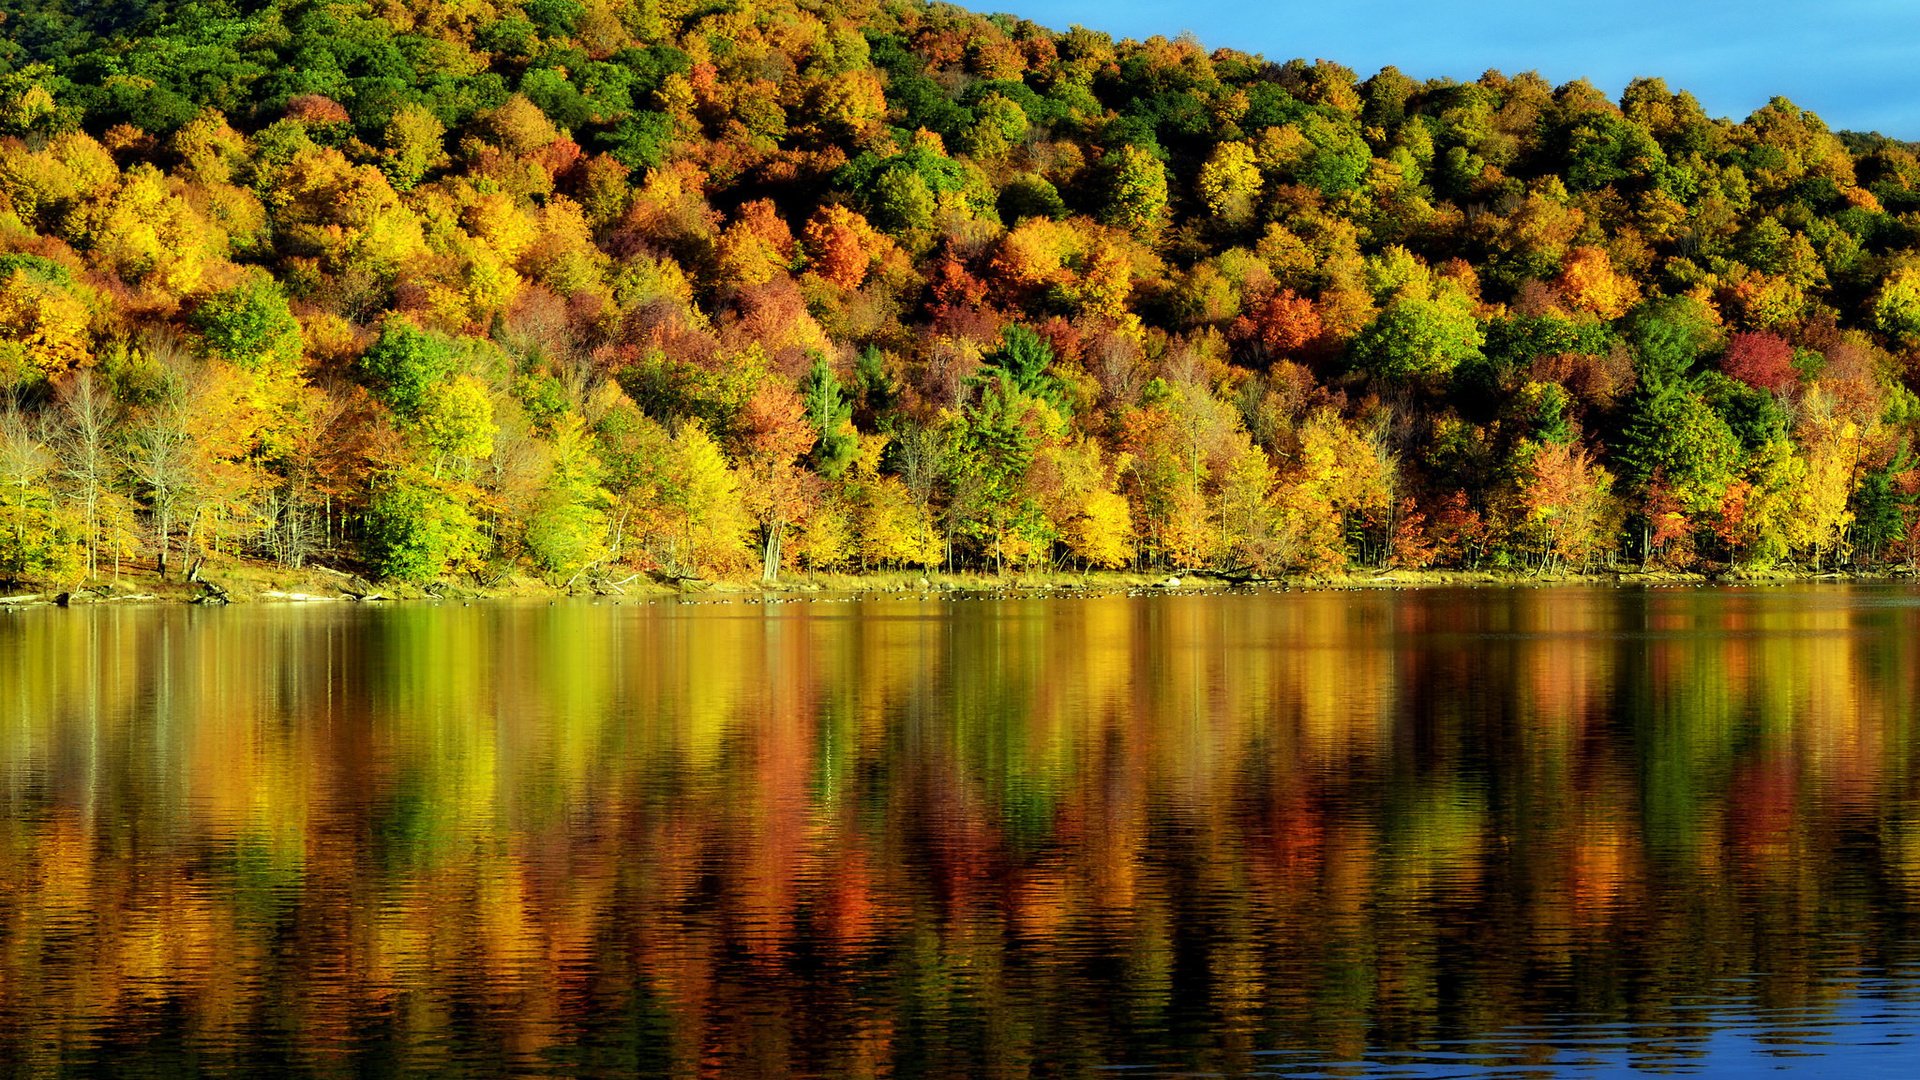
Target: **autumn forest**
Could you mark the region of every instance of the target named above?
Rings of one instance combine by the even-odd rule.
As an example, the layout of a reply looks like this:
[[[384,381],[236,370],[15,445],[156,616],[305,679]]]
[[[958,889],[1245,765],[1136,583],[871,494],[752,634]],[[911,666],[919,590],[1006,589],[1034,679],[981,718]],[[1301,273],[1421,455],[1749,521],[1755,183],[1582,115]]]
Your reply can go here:
[[[1190,38],[1132,41],[908,0],[123,1],[0,0],[0,582],[54,584],[240,562],[337,566],[404,582],[649,573],[664,580],[768,578],[821,571],[1203,570],[1260,577],[1373,567],[1559,573],[1630,567],[1703,572],[1893,568],[1919,558],[1920,158],[1911,144],[1829,128],[1783,98],[1734,123],[1650,77],[1613,100],[1590,84],[1494,72],[1460,83],[1214,50]]]

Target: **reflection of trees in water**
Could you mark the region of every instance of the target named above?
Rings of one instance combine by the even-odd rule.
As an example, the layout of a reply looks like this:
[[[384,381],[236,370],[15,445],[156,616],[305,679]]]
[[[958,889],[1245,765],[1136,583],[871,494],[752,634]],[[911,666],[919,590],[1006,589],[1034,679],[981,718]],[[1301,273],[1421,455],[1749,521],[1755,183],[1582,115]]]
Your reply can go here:
[[[717,1075],[1072,1074],[1115,1059],[1241,1070],[1275,1047],[1343,1058],[1577,1015],[1636,1023],[1650,1046],[1686,1052],[1713,1023],[1689,1007],[1720,998],[1770,1009],[1826,1008],[1848,989],[1835,970],[1901,965],[1920,864],[1912,758],[1914,614],[1879,592],[1536,591],[984,602],[672,607],[39,612],[0,625],[0,1050],[33,1068],[190,1060],[342,1071],[361,1061],[480,1072],[505,1065]]]

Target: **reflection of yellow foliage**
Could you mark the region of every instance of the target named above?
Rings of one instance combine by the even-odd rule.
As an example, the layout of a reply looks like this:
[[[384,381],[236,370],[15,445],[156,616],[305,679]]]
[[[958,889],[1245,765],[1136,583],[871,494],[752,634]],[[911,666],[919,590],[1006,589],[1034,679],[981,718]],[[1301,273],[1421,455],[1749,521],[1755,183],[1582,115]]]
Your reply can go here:
[[[1036,987],[1082,985],[1048,965],[1100,935],[1143,1008],[1164,1008],[1176,990],[1195,896],[1208,915],[1207,1007],[1250,1017],[1265,1003],[1358,1015],[1423,1006],[1448,977],[1475,994],[1602,947],[1615,918],[1643,918],[1669,963],[1758,966],[1752,937],[1712,929],[1850,915],[1864,872],[1920,896],[1920,826],[1903,807],[1915,675],[1886,612],[1760,592],[1527,590],[1474,597],[1377,592],[930,604],[912,597],[838,608],[521,606],[231,612],[187,627],[166,611],[103,611],[0,635],[0,760],[45,771],[48,807],[0,822],[0,995],[38,1007],[65,1036],[166,1005],[196,1032],[243,1030],[268,979],[285,990],[290,1060],[325,1065],[372,1008],[421,1042],[451,1037],[455,996],[477,993],[512,1054],[538,1055],[603,985],[646,985],[675,1065],[779,1074],[796,1070],[792,1046],[752,1035],[805,1020],[777,988],[797,954],[912,971],[819,1071],[845,1076],[890,1059],[889,1026],[909,1007],[946,1007],[956,986],[1017,1055],[1030,1053]],[[1463,970],[1429,943],[1497,875],[1502,946]],[[1699,886],[1671,907],[1649,906],[1646,859],[1654,840],[1674,879]],[[1791,971],[1769,976],[1768,992],[1819,1005],[1832,992]],[[1628,682],[1644,703],[1631,737],[1610,738]],[[59,1072],[72,1040],[35,1046],[34,1071]],[[1544,1005],[1487,1003],[1522,1023]]]

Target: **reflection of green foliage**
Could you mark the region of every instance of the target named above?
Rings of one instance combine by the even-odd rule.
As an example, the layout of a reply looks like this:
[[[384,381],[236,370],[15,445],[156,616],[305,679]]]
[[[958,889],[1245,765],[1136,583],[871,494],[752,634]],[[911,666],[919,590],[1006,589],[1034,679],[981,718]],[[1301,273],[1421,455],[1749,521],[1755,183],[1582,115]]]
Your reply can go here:
[[[1625,683],[1637,721],[1646,833],[1650,847],[1662,857],[1688,859],[1699,856],[1703,828],[1710,822],[1710,806],[1725,792],[1740,731],[1738,702],[1712,663],[1687,666],[1678,684],[1663,684],[1650,673],[1640,673]]]
[[[1391,815],[1383,825],[1384,836],[1392,846],[1392,884],[1399,888],[1432,886],[1439,879],[1474,865],[1486,827],[1484,796],[1463,779],[1452,784],[1423,784],[1395,804]]]
[[[233,846],[231,870],[235,906],[263,924],[272,925],[292,916],[304,876],[306,853],[299,838],[281,838],[258,832],[251,832],[241,837]]]

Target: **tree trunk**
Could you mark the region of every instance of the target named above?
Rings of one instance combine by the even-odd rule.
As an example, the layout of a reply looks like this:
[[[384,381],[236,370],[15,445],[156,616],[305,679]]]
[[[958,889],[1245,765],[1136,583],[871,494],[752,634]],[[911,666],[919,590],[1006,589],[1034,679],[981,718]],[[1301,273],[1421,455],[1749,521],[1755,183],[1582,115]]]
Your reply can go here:
[[[767,584],[777,584],[781,555],[781,541],[784,529],[783,523],[775,522],[767,526],[763,564],[763,582]]]
[[[167,581],[168,571],[168,552],[169,542],[167,526],[163,518],[157,539],[158,553],[157,567],[161,582]]]

